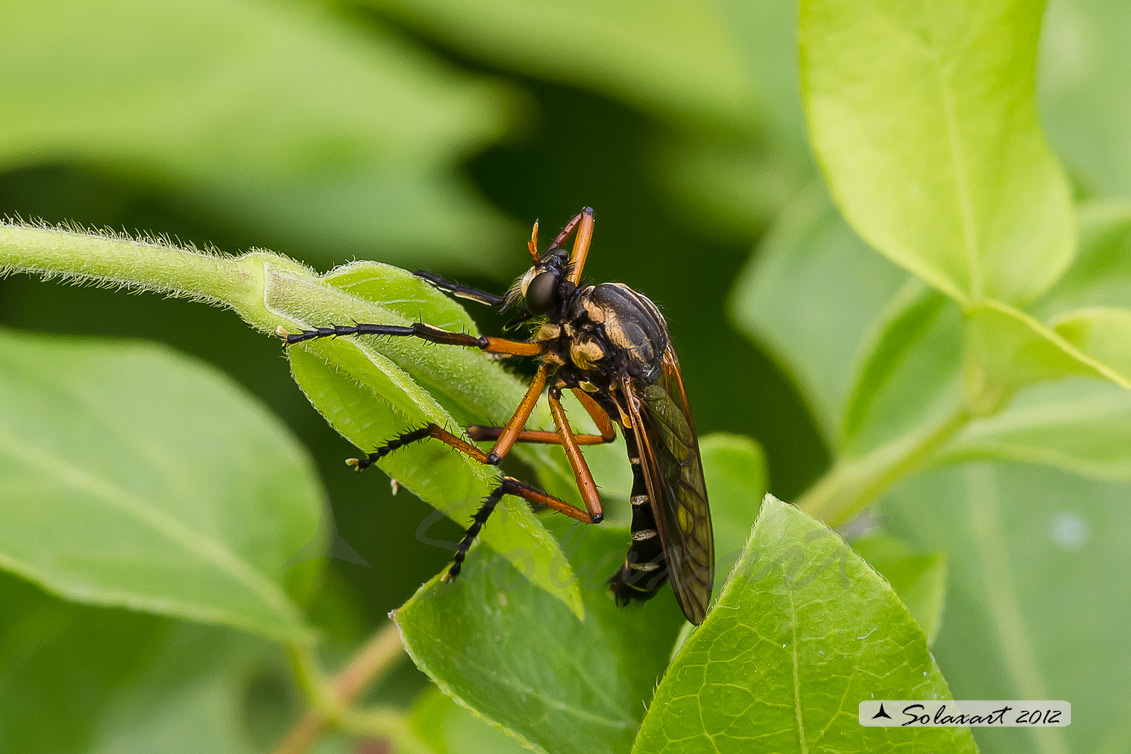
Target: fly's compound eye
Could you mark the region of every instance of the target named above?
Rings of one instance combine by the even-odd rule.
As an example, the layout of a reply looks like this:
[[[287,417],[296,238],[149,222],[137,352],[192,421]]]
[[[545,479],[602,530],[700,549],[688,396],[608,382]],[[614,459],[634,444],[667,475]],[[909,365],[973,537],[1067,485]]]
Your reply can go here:
[[[525,297],[527,309],[533,314],[545,314],[549,312],[555,303],[558,285],[558,276],[550,272],[543,272],[538,274],[532,279],[527,288]]]

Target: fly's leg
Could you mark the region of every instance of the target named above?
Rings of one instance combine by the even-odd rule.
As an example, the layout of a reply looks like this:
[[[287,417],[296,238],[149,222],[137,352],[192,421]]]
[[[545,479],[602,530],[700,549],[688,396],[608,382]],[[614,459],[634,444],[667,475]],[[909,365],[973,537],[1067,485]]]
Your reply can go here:
[[[459,574],[468,550],[503,496],[509,494],[519,497],[529,502],[545,506],[583,523],[598,523],[604,518],[598,509],[596,514],[581,510],[567,502],[509,476],[503,476],[499,484],[483,502],[465,533],[453,557],[452,565],[445,576],[447,581]],[[483,464],[491,464],[491,458],[487,452],[435,424],[430,424],[418,429],[403,433],[363,458],[348,459],[347,463],[359,471],[367,468],[396,450],[427,438],[436,439]]]
[[[502,428],[494,446],[488,453],[433,423],[400,435],[363,458],[348,459],[346,463],[359,471],[363,470],[395,450],[429,437],[438,440],[486,465],[497,465],[508,453],[533,409],[545,385],[548,367],[541,365],[525,396],[506,426]]]
[[[438,289],[455,297],[473,301],[493,307],[500,307],[505,301],[505,297],[450,281],[427,271],[417,270],[414,275],[427,281]]]
[[[416,337],[432,343],[478,348],[487,352],[524,356],[537,356],[544,352],[544,346],[537,343],[485,336],[475,336],[465,333],[454,333],[419,322],[407,326],[360,323],[350,326],[337,325],[290,332],[280,326],[275,332],[288,346],[319,338],[358,335],[379,335],[399,337]]]
[[[612,442],[615,438],[614,426],[608,414],[586,392],[574,387],[572,391],[587,412],[597,425],[600,434],[575,434],[574,438],[578,445],[597,445]],[[516,438],[516,442],[543,444],[563,444],[562,435],[558,431],[522,430]],[[469,425],[466,432],[474,441],[493,440],[497,439],[503,431],[504,427]]]
[[[577,215],[572,218],[550,244],[549,248],[553,249],[562,246],[571,234],[575,234],[574,245],[570,259],[569,275],[568,279],[576,285],[579,284],[591,242],[593,233],[595,218],[593,208],[586,207]]]
[[[547,493],[508,476],[504,476],[499,484],[483,502],[461,540],[453,557],[452,564],[444,577],[444,581],[450,581],[459,575],[468,551],[502,497],[508,494],[519,497],[531,503],[540,504],[567,515],[583,523],[599,523],[604,517],[599,511],[595,514],[588,514]]]

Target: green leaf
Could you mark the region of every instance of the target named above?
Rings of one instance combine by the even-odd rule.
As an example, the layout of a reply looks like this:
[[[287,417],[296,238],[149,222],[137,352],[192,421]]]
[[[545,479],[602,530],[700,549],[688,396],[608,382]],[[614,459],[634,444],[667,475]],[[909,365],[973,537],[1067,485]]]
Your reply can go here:
[[[726,753],[751,751],[798,751],[875,752],[908,749],[937,752],[976,752],[968,729],[936,728],[907,732],[861,727],[856,716],[858,701],[874,698],[950,698],[950,692],[928,650],[923,632],[890,587],[832,531],[795,509],[767,495],[750,540],[717,605],[685,645],[660,683],[633,750],[639,754],[669,751]]]
[[[0,750],[30,754],[79,753],[100,754],[140,754],[158,751],[169,754],[205,750],[222,754],[250,754],[245,717],[247,710],[246,685],[249,674],[263,665],[269,656],[265,642],[218,627],[179,624],[138,613],[70,604],[51,598],[24,582],[6,576],[0,579],[0,614],[4,615],[0,636]]]
[[[857,232],[883,254],[943,292],[965,303],[996,299],[1012,303],[1030,301],[1054,283],[1072,259],[1075,234],[1068,183],[1043,137],[1036,114],[1034,72],[1043,3],[1038,0],[961,0],[947,3],[895,4],[873,0],[804,0],[801,5],[801,80],[812,145],[839,207]]]
[[[379,262],[359,261],[341,266],[321,276],[326,282],[359,298],[384,306],[409,320],[426,322],[441,329],[478,335],[478,326],[461,305],[429,283],[401,268]]]
[[[869,534],[852,542],[852,548],[886,579],[922,629],[929,645],[933,643],[941,624],[946,587],[947,566],[945,555],[938,553],[919,553],[900,540],[881,534]]]
[[[1080,252],[1062,278],[1043,296],[1032,304],[1030,311],[1042,321],[1049,321],[1070,311],[1094,306],[1131,308],[1131,202],[1120,201],[1091,201],[1078,205],[1081,240]]]
[[[955,304],[933,290],[927,289],[916,281],[911,281],[891,300],[875,325],[854,375],[852,388],[845,404],[841,448],[844,455],[857,457],[897,442],[907,444],[926,426],[936,425],[954,412],[961,402],[961,366],[962,352],[960,311]]]
[[[459,73],[371,17],[362,27],[323,6],[224,0],[168,0],[157,15],[143,0],[108,0],[95,6],[72,1],[59,5],[6,3],[0,13],[0,69],[25,73],[0,80],[5,115],[0,125],[0,166],[11,169],[66,163],[105,169],[166,192],[168,202],[182,202],[238,228],[245,237],[324,260],[372,253],[376,245],[383,259],[422,263],[442,260],[450,269],[504,258],[507,221],[457,175],[458,166],[505,131],[515,112],[514,97],[497,85]],[[466,254],[468,237],[477,239],[475,255]]]
[[[1089,358],[1107,367],[1121,379],[1112,379],[1124,387],[1131,387],[1131,309],[1092,307],[1067,313],[1057,318],[1052,324],[1057,334]]]
[[[731,294],[730,310],[736,325],[770,350],[799,386],[830,446],[840,445],[842,407],[851,387],[852,371],[846,367],[857,360],[862,344],[887,303],[907,280],[907,274],[874,253],[852,233],[831,204],[823,190],[813,187],[798,196],[777,222],[740,276]]]
[[[228,379],[195,362],[156,346],[99,340],[37,337],[0,331],[0,477],[5,480],[0,506],[0,565],[72,600],[135,609],[234,626],[274,638],[298,639],[306,635],[304,620],[284,589],[292,571],[288,563],[317,533],[322,494],[307,456],[282,425]]]
[[[512,565],[486,548],[471,553],[459,579],[449,584],[434,578],[393,614],[409,654],[443,691],[536,751],[564,752],[627,751],[657,679],[663,670],[682,619],[673,597],[666,590],[649,603],[629,609],[616,606],[604,583],[622,562],[628,541],[626,532],[576,525],[567,531],[571,562],[581,582],[586,615],[583,621],[547,593],[530,585]]]
[[[1073,178],[1087,194],[1095,196],[1126,196],[1131,194],[1131,152],[1126,145],[1126,125],[1131,119],[1131,108],[1125,96],[1126,82],[1131,74],[1131,48],[1127,47],[1124,31],[1131,23],[1131,6],[1121,0],[1060,0],[1049,4],[1042,33],[1039,84],[1042,122],[1056,151],[1066,163]]]
[[[994,302],[989,302],[968,312],[965,334],[973,387],[967,389],[991,395],[1006,394],[1024,384],[1072,376],[1085,376],[1108,380],[1131,390],[1131,310],[1093,309],[1067,313],[1049,327],[1015,308]]]
[[[850,341],[861,354],[850,374],[828,361],[824,370],[845,382],[843,433],[835,443],[847,461],[910,446],[924,427],[937,425],[961,405],[962,322],[958,307],[920,285],[909,283],[890,298],[885,309],[866,323],[854,324],[829,317],[822,334],[843,349]],[[939,452],[938,463],[971,458],[1009,458],[1049,464],[1108,479],[1124,479],[1131,459],[1131,449],[1124,440],[1128,397],[1114,385],[1078,380],[1067,384],[1039,383],[1020,391],[1001,413],[976,419]],[[1109,305],[1131,304],[1131,267],[1120,273],[1130,238],[1126,216],[1118,204],[1092,203],[1081,209],[1085,243],[1073,267],[1036,307],[1051,315],[1062,314],[1093,300]],[[769,306],[759,324],[789,357],[790,363],[815,364],[825,349],[814,348],[815,332],[793,332],[796,321],[772,317]],[[770,276],[760,287],[798,291],[799,309],[821,309],[819,299],[808,292],[817,286],[803,284],[800,275]],[[772,270],[770,257],[762,270]]]
[[[914,478],[895,488],[882,506],[886,530],[921,549],[946,552],[950,571],[945,620],[933,649],[956,697],[967,699],[1067,699],[1078,709],[1089,709],[1090,724],[1048,729],[977,730],[978,742],[986,754],[1026,751],[1043,753],[1118,751],[1126,745],[1128,724],[1120,711],[1128,704],[1127,667],[1131,666],[1131,649],[1126,640],[1126,627],[1131,618],[1131,603],[1111,590],[1131,567],[1131,551],[1125,541],[1131,522],[1128,485],[1091,481],[1054,469],[1014,463],[970,463],[950,466]]]
[[[937,464],[968,461],[972,459],[1019,461],[1056,467],[1078,475],[1104,480],[1131,482],[1131,393],[1114,385],[1078,379],[1036,385],[1019,394],[1003,412],[972,423],[941,451]]]

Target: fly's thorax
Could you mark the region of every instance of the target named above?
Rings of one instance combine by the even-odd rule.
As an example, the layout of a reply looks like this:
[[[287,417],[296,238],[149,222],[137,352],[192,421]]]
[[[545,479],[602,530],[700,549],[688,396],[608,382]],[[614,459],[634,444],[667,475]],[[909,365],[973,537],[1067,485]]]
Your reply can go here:
[[[607,347],[597,335],[583,332],[579,332],[574,335],[570,342],[570,359],[573,364],[585,374],[601,364],[609,355]]]
[[[666,324],[656,305],[643,295],[622,284],[616,283],[604,283],[579,290],[571,302],[569,313],[571,329],[574,333],[570,346],[571,362],[584,369],[590,368],[599,360],[625,367],[631,375],[647,382],[657,380],[661,372],[663,357],[669,342]],[[583,362],[591,366],[582,367]]]

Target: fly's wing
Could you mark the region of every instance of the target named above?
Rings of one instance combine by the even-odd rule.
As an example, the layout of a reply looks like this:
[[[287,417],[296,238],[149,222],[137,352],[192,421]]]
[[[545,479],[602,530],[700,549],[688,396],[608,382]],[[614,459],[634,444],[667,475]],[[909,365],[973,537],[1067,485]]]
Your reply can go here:
[[[698,455],[697,436],[694,423],[682,377],[678,360],[670,344],[664,353],[661,383],[669,394],[678,404],[692,433],[695,437],[695,448]]]
[[[659,535],[664,549],[667,568],[677,600],[688,620],[695,624],[702,623],[711,595],[714,573],[714,547],[707,495],[698,444],[682,390],[673,398],[665,381],[645,386],[622,383],[622,392],[632,391],[639,403],[639,408],[630,396],[627,400],[629,417],[640,446],[641,462]]]

